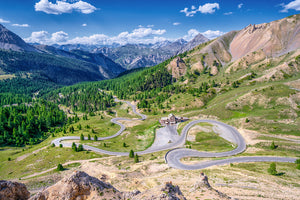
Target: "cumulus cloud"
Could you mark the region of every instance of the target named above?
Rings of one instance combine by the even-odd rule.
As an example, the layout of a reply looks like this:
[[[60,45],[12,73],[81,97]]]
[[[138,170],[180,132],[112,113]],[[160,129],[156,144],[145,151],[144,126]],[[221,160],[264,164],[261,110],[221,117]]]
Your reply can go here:
[[[281,5],[283,8],[284,9],[279,12],[288,12],[288,10],[292,9],[298,11],[300,11],[300,0],[296,0],[292,1],[286,5],[285,4],[281,4]]]
[[[86,27],[88,25],[85,23],[81,25],[84,27]]]
[[[40,11],[44,12],[48,14],[53,14],[57,15],[65,13],[71,13],[74,11],[80,12],[85,14],[89,14],[94,12],[97,8],[90,4],[86,2],[80,0],[73,3],[69,3],[65,0],[59,1],[61,0],[57,0],[56,3],[49,2],[48,0],[41,0],[35,4],[35,11]]]
[[[201,7],[201,4],[198,8],[198,9],[194,6],[191,7],[191,10],[190,10],[187,8],[185,8],[179,12],[186,13],[184,14],[188,17],[192,17],[198,12],[202,13],[203,14],[212,14],[218,9],[220,9],[219,3],[207,3],[203,5]]]
[[[238,4],[238,9],[241,9],[244,4],[243,3],[239,3],[241,4]]]
[[[176,26],[180,25],[182,23],[176,22],[174,22],[173,25]]]
[[[24,40],[29,43],[36,43],[45,44],[49,44],[49,37],[48,39],[49,33],[46,31],[40,31],[36,32],[32,32],[30,37],[29,38],[25,38]]]
[[[68,34],[63,31],[58,31],[60,32],[53,33],[51,39],[49,39],[55,43],[62,43],[67,41],[68,39]]]
[[[199,34],[200,32],[195,29],[190,29],[187,34],[187,35],[184,36],[183,39],[188,41],[192,40],[195,36]]]
[[[228,13],[224,13],[224,15],[232,15],[234,13],[232,12],[226,12]]]
[[[110,37],[106,35],[102,34],[95,34],[90,36],[78,37],[71,39],[70,40],[68,34],[62,31],[57,32],[50,35],[49,33],[45,31],[33,32],[29,38],[25,38],[25,41],[31,43],[36,43],[52,45],[53,44],[75,44],[98,45],[109,45],[115,43],[123,44],[132,43],[154,43],[164,41],[167,39],[159,36],[164,34],[167,30],[161,29],[154,30],[151,28],[146,28],[142,27],[144,28],[139,28],[135,29],[131,32],[122,32],[116,36]]]
[[[2,19],[1,17],[0,19],[0,23],[10,23],[10,21]]]
[[[29,27],[29,25],[27,24],[12,24],[12,26],[19,27]]]
[[[24,39],[26,42],[31,43],[48,44],[46,45],[59,44],[64,43],[68,41],[68,34],[62,31],[59,31],[51,34],[51,35],[46,31],[40,31],[36,32],[32,32],[31,36],[27,38]]]
[[[208,30],[202,33],[200,34],[202,34],[209,39],[213,39],[218,37],[226,33],[223,32],[218,30],[214,31],[210,30]]]

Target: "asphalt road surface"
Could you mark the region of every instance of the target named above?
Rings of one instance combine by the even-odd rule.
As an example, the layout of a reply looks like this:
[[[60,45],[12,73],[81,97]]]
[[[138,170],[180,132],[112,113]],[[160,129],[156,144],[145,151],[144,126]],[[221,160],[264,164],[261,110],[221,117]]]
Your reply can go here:
[[[246,144],[241,134],[233,127],[224,123],[212,120],[196,120],[191,122],[184,127],[180,136],[178,135],[177,126],[168,125],[159,131],[164,131],[160,134],[170,134],[173,141],[169,143],[157,141],[156,137],[156,144],[143,151],[135,152],[140,155],[157,152],[165,150],[170,150],[165,156],[165,160],[168,165],[174,168],[185,170],[190,170],[201,169],[216,165],[222,165],[231,163],[252,162],[295,162],[296,158],[282,157],[259,156],[247,157],[235,157],[226,159],[207,161],[189,165],[187,164],[183,164],[180,160],[186,157],[222,157],[233,156],[242,153],[246,148]],[[193,126],[202,122],[213,124],[221,132],[220,136],[237,145],[237,148],[231,151],[217,153],[207,152],[202,152],[195,150],[183,148],[179,148],[184,146],[189,129]],[[133,112],[141,117],[140,119],[112,118],[111,122],[120,126],[120,130],[114,135],[106,137],[98,138],[99,141],[106,140],[119,136],[125,129],[125,126],[117,121],[122,120],[132,121],[133,120],[143,120],[147,119],[147,116],[136,111],[136,106],[127,101],[120,100],[115,97],[114,100],[117,102],[123,102],[128,104],[132,108]],[[118,152],[108,151],[87,145],[83,145],[84,149],[93,151],[99,153],[118,156],[128,156],[129,152]],[[62,143],[66,140],[80,140],[80,136],[67,136],[55,139],[51,142],[58,146],[61,144],[65,147],[71,147],[72,143]],[[85,137],[85,141],[89,138]]]

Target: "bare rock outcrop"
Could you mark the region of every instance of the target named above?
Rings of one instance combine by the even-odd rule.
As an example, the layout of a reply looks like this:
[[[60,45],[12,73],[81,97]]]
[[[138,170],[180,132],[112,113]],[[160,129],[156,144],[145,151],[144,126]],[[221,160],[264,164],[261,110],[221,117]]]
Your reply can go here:
[[[7,200],[27,200],[30,196],[30,194],[25,185],[21,183],[8,181],[1,180],[0,183],[0,199]]]
[[[186,200],[179,187],[172,184],[172,182],[167,182],[164,187],[159,189],[159,187],[153,188],[149,190],[143,192],[138,195],[133,197],[132,200],[142,200],[140,199],[147,200]]]
[[[175,57],[177,58],[173,59],[167,67],[167,68],[171,73],[173,77],[177,79],[180,78],[180,77],[185,75],[187,70],[187,67],[185,63],[180,57]]]
[[[190,190],[190,194],[194,195],[192,196],[187,196],[187,199],[189,199],[193,197],[194,196],[200,196],[204,199],[232,199],[232,198],[221,192],[211,187],[210,183],[209,185],[208,177],[203,173],[201,173],[198,181],[194,184],[192,189]]]
[[[65,200],[82,200],[103,199],[123,199],[123,194],[108,183],[103,182],[96,178],[90,176],[84,172],[80,171],[76,171],[69,177],[63,179],[54,185],[50,187],[30,198],[30,200],[52,200],[56,199]]]

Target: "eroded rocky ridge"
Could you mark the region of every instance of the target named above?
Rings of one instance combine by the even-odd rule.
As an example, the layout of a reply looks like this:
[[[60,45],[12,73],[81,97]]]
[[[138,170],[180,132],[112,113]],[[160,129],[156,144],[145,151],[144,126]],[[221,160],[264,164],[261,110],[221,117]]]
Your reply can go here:
[[[211,187],[205,174],[201,173],[198,181],[194,185],[189,193],[185,196],[177,185],[172,184],[172,182],[167,182],[162,186],[155,187],[142,192],[135,190],[131,192],[122,192],[113,187],[111,184],[104,182],[81,171],[75,171],[68,177],[64,178],[55,184],[39,192],[31,197],[25,185],[21,183],[6,181],[0,181],[0,199],[11,200],[58,200],[56,199],[65,200],[96,200],[112,199],[125,200],[129,199],[134,200],[180,200],[193,199],[197,196],[203,196],[203,198],[222,199],[231,199],[231,198]]]

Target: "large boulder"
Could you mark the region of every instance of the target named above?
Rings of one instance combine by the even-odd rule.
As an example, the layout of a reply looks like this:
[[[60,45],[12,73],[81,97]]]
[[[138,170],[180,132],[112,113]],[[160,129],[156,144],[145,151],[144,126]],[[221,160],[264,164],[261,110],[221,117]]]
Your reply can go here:
[[[3,200],[25,200],[29,199],[30,195],[25,185],[21,183],[14,182],[8,181],[0,180],[0,199]]]
[[[103,182],[98,179],[94,177],[90,176],[84,172],[80,171],[76,171],[69,177],[63,179],[54,185],[48,188],[43,191],[38,193],[29,200],[58,200],[56,199],[65,200],[90,200],[95,199],[99,200],[104,199],[123,199],[123,194],[113,187],[111,184]]]

